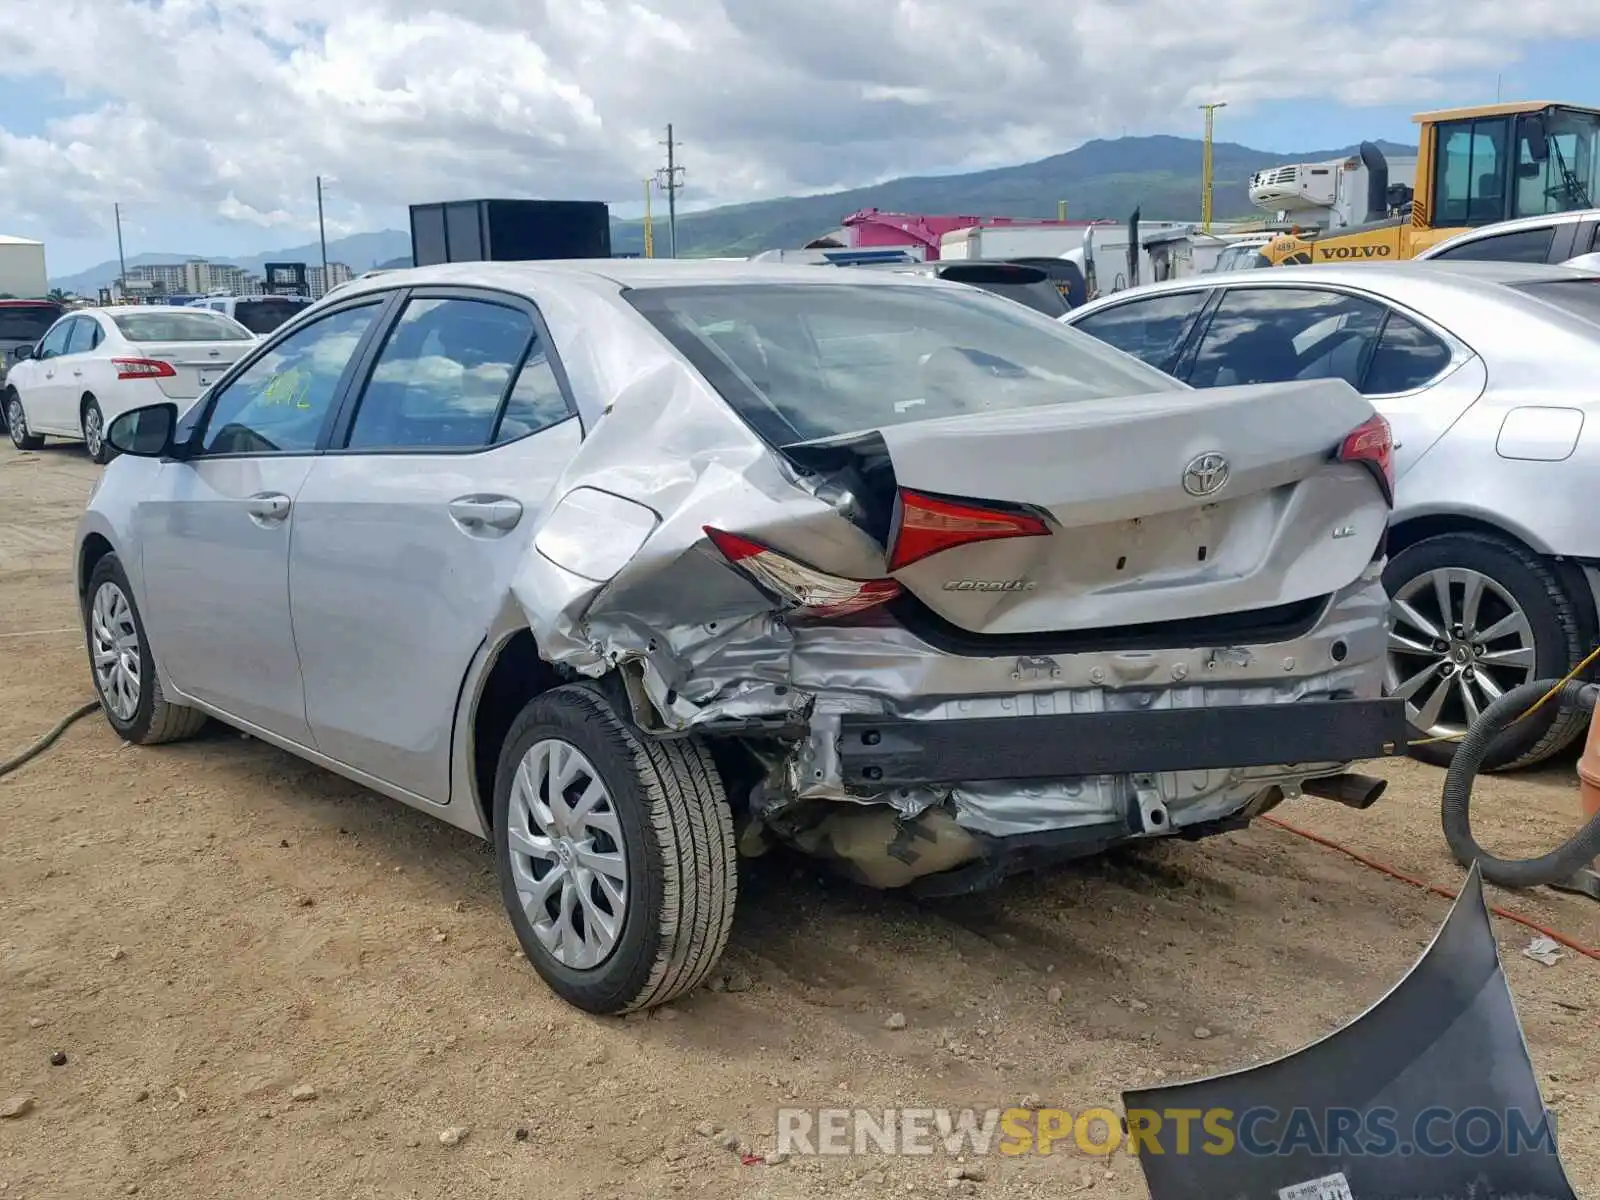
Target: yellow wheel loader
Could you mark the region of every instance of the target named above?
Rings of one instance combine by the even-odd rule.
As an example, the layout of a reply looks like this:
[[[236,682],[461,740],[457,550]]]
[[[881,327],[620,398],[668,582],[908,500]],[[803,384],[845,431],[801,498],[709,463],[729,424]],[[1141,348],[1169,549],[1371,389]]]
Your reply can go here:
[[[1468,107],[1418,114],[1412,119],[1421,128],[1414,184],[1390,183],[1387,160],[1375,146],[1364,142],[1359,158],[1323,164],[1297,164],[1259,173],[1252,181],[1251,199],[1264,209],[1277,205],[1286,230],[1261,249],[1258,266],[1338,261],[1388,261],[1411,258],[1435,244],[1466,229],[1516,218],[1591,208],[1600,189],[1600,110],[1553,102],[1521,102]],[[1346,186],[1365,176],[1366,188]]]

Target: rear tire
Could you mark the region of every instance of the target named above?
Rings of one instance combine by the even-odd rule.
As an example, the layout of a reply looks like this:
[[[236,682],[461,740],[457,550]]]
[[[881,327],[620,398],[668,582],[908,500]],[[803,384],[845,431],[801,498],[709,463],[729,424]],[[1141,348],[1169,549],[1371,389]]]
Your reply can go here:
[[[1471,691],[1481,712],[1497,694],[1528,680],[1564,677],[1586,654],[1579,606],[1549,566],[1525,547],[1498,537],[1477,533],[1452,533],[1424,539],[1392,557],[1383,575],[1395,622],[1390,638],[1387,679],[1390,692],[1405,691],[1407,683],[1422,682],[1405,697],[1414,741],[1411,754],[1422,761],[1445,767],[1452,760],[1458,742],[1429,740],[1465,731],[1474,714],[1462,696]],[[1553,700],[1533,716],[1512,725],[1489,745],[1484,770],[1511,770],[1536,764],[1563,750],[1586,729],[1590,714]],[[1427,721],[1423,708],[1441,683],[1449,691],[1443,711]],[[1448,589],[1454,614],[1442,616],[1439,587]],[[1480,594],[1475,613],[1466,612],[1472,591]]]
[[[144,627],[131,587],[116,554],[102,556],[92,571],[84,600],[83,615],[92,679],[108,722],[122,739],[142,746],[182,740],[199,734],[209,717],[197,709],[169,702],[164,696]]]
[[[30,433],[27,428],[26,417],[19,397],[14,389],[8,389],[5,395],[6,421],[9,435],[14,446],[20,451],[30,452],[40,450],[44,444],[44,436]]]
[[[494,794],[495,852],[503,900],[517,938],[540,976],[563,999],[588,1013],[610,1015],[662,1005],[700,985],[719,960],[729,936],[737,893],[736,855],[731,816],[720,777],[706,748],[695,740],[652,741],[640,738],[594,687],[568,684],[531,700],[512,725],[501,752]]]
[[[80,424],[86,449],[92,461],[100,466],[107,463],[117,455],[105,439],[105,420],[95,397],[87,396],[83,404]]]

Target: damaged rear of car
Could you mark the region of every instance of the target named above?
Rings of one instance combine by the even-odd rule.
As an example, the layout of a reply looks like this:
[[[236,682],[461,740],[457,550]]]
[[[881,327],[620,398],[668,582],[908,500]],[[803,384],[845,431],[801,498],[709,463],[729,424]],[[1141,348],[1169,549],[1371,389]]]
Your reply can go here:
[[[1379,580],[1392,483],[1388,427],[1356,392],[1338,381],[1197,391],[1010,303],[942,285],[729,282],[630,288],[621,295],[692,372],[653,379],[654,413],[623,395],[579,450],[517,590],[545,656],[592,677],[616,671],[633,723],[650,738],[698,737],[711,746],[741,822],[741,850],[757,854],[775,839],[835,860],[863,882],[946,893],[986,886],[1017,867],[1094,852],[1136,838],[1230,830],[1308,786],[1364,806],[1382,784],[1337,777],[1351,761],[1398,752],[1404,731],[1397,704],[1380,698],[1387,607]]]

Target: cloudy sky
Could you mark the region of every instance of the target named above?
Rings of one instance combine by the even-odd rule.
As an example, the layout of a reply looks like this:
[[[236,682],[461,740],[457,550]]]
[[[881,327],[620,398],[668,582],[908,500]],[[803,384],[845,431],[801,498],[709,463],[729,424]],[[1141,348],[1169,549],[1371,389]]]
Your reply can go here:
[[[1198,134],[1200,101],[1225,100],[1218,137],[1283,152],[1337,146],[1367,137],[1411,138],[1409,114],[1419,109],[1494,100],[1497,77],[1505,97],[1593,102],[1600,0],[1206,0],[375,0],[0,0],[0,232],[44,239],[53,275],[116,257],[111,205],[122,203],[127,250],[239,255],[315,239],[315,175],[337,177],[328,194],[329,233],[404,226],[406,203],[481,194],[609,199],[630,216],[659,157],[665,122],[675,122],[694,207],[1042,157],[1094,137],[1139,133]]]

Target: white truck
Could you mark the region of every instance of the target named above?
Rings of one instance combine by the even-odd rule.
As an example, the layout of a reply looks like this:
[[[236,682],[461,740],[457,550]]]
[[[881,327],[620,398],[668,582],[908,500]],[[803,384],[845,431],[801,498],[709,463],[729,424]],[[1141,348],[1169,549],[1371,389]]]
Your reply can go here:
[[[940,237],[939,260],[1005,260],[1021,258],[1061,258],[1082,247],[1087,226],[1071,226],[1027,223],[1006,225],[972,226],[950,231]]]
[[[17,237],[0,235],[0,298],[32,299],[47,297],[49,290],[47,278],[43,242]]]

